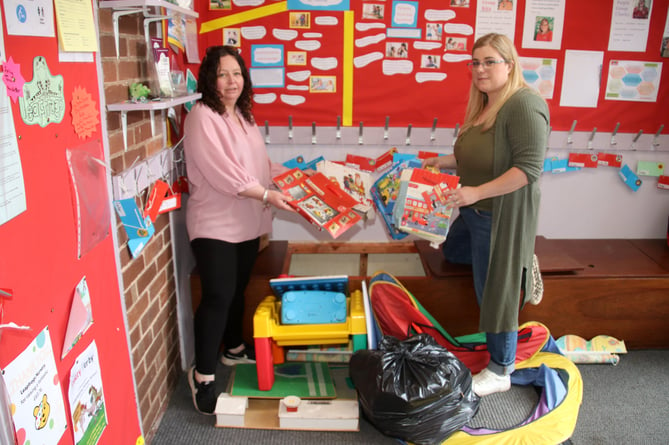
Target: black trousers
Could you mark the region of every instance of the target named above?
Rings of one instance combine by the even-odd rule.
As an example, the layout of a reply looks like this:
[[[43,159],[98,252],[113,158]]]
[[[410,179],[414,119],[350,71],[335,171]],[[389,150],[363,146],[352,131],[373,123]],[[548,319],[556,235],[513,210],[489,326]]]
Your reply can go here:
[[[192,240],[191,245],[199,273],[202,291],[201,301],[194,317],[195,360],[197,371],[202,374],[215,374],[221,342],[229,349],[241,345],[243,341],[242,333],[244,308],[244,293],[249,281],[251,272],[258,254],[259,238],[239,243],[233,243],[212,239],[199,238]]]

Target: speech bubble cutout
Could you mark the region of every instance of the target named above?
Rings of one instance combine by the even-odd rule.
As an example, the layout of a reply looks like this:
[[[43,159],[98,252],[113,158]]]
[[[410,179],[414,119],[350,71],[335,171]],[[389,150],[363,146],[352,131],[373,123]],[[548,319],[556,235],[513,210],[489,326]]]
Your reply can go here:
[[[333,57],[323,58],[317,58],[315,57],[311,59],[311,64],[314,68],[325,71],[330,70],[336,68],[338,63],[337,58]]]
[[[48,67],[46,60],[43,56],[36,56],[33,60],[33,80],[25,83],[23,87],[23,97],[19,98],[20,113],[23,120],[27,125],[32,125],[37,124],[44,127],[52,123],[60,123],[64,117],[65,111],[64,84],[62,75],[52,76]]]
[[[319,41],[315,40],[302,40],[295,42],[296,49],[297,48],[302,50],[311,51],[316,50],[320,48],[321,47],[321,43]]]
[[[382,52],[373,52],[368,54],[367,54],[354,58],[354,66],[357,68],[361,68],[368,65],[373,62],[380,60],[384,57]]]
[[[323,37],[323,34],[321,33],[314,32],[310,32],[308,33],[304,33],[303,36],[304,38],[309,39],[318,39]]]
[[[460,62],[468,60],[471,60],[471,56],[466,54],[459,54],[447,53],[442,56],[442,60],[446,62]]]
[[[337,18],[332,16],[319,16],[314,19],[315,24],[323,26],[336,26],[339,22]]]
[[[25,80],[20,72],[20,64],[15,64],[11,56],[3,65],[3,71],[2,78],[7,90],[7,95],[11,98],[13,103],[15,103],[19,97],[23,97],[23,87],[25,83]]]
[[[389,60],[387,59],[383,61],[382,68],[383,74],[387,75],[404,74],[410,74],[413,70],[413,62],[409,60]]]
[[[286,76],[290,79],[297,82],[304,81],[308,79],[311,75],[311,71],[307,70],[303,70],[301,71],[296,71],[287,73]]]
[[[260,104],[270,104],[275,102],[278,96],[274,93],[264,93],[262,94],[254,94],[253,100],[257,103]]]
[[[371,29],[386,28],[386,25],[383,23],[373,22],[369,22],[371,23],[356,23],[355,28],[359,31],[366,31]]]
[[[283,53],[281,48],[273,47],[261,47],[254,50],[253,55],[256,62],[263,64],[277,64],[281,62]]]
[[[305,102],[306,100],[304,96],[296,95],[281,94],[280,97],[281,101],[286,104],[296,106],[301,104]]]
[[[266,1],[264,0],[233,0],[233,2],[236,6],[240,7],[249,6],[257,6],[261,5]]]
[[[272,31],[272,35],[276,38],[280,40],[288,41],[293,40],[298,37],[298,33],[296,30],[282,29],[275,29]]]
[[[418,83],[422,83],[430,81],[443,81],[447,77],[446,73],[433,73],[419,72],[415,74],[415,78]]]
[[[264,38],[267,32],[265,26],[249,26],[241,28],[241,34],[245,39],[252,40],[258,40]]]
[[[453,34],[470,35],[474,33],[473,29],[470,25],[462,24],[444,24],[444,32],[448,34]]]
[[[355,46],[360,48],[375,44],[380,42],[386,39],[386,34],[384,33],[363,37],[355,40]]]
[[[415,22],[416,13],[416,9],[414,5],[406,3],[398,3],[394,9],[394,13],[393,22],[398,25],[403,25],[412,26]]]
[[[309,91],[309,87],[305,85],[289,85],[286,87],[288,90],[297,91]]]
[[[455,11],[449,10],[443,10],[427,9],[424,14],[425,19],[428,21],[447,21],[452,19],[456,17]]]
[[[413,43],[413,47],[416,49],[423,50],[431,50],[436,49],[442,47],[442,44],[438,42],[417,41]]]

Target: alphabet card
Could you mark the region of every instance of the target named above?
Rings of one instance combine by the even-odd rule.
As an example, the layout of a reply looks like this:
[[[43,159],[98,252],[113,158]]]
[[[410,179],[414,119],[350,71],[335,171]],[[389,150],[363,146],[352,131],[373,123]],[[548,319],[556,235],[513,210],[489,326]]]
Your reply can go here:
[[[9,364],[2,371],[9,395],[18,444],[55,444],[59,442],[67,427],[66,415],[63,396],[55,361],[49,330],[46,326],[25,349]]]

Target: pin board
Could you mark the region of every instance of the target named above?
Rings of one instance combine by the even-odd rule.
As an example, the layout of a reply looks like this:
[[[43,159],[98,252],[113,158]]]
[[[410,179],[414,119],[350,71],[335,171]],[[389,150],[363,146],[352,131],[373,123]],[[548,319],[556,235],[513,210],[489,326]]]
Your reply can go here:
[[[60,54],[54,21],[53,2],[40,2],[36,19],[33,10],[23,11],[18,22],[15,16],[7,18],[3,7],[2,53],[4,81],[1,86],[2,137],[0,141],[0,285],[1,293],[0,367],[11,400],[19,443],[80,443],[82,431],[99,435],[98,444],[128,444],[143,443],[136,400],[112,230],[108,178],[102,136],[96,52]],[[17,35],[11,33],[21,29],[33,35]],[[19,4],[17,10],[31,6]]]
[[[539,26],[542,5],[540,1],[518,0],[500,3],[496,0],[364,0],[320,2],[302,0],[245,2],[198,0],[195,5],[198,14],[199,47],[202,56],[208,46],[226,44],[238,46],[251,72],[255,91],[254,115],[259,122],[284,127],[291,116],[293,125],[350,126],[382,127],[387,124],[396,127],[432,127],[453,128],[462,123],[472,76],[467,66],[478,29],[504,30],[512,34],[520,56],[537,60],[545,65],[551,90],[548,99],[553,130],[570,131],[577,121],[575,131],[590,131],[595,127],[601,132],[618,131],[622,133],[656,133],[666,122],[666,104],[669,94],[668,55],[665,26],[669,0],[645,0],[650,6],[648,15],[616,28],[618,34],[624,34],[625,27],[646,26],[648,31],[637,34],[644,44],[632,49],[610,44],[612,23],[619,23],[619,8],[627,8],[631,19],[636,2],[617,0],[590,2],[550,2],[552,7],[563,5],[563,13],[547,12],[556,42],[551,45],[524,42],[524,30]],[[595,53],[593,72],[587,72],[594,87],[585,91],[594,98],[585,106],[560,99],[573,74],[563,70],[567,61],[585,53]],[[613,100],[608,87],[626,74],[642,84],[642,99]],[[653,80],[639,79],[637,64],[650,69]],[[502,3],[512,5],[509,11],[496,11]],[[617,76],[629,61],[629,71]],[[529,73],[529,80],[536,78],[536,73]]]

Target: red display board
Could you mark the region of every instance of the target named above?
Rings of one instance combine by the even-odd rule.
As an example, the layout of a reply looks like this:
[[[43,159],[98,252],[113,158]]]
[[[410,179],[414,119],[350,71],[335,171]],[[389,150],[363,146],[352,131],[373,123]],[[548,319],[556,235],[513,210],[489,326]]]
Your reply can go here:
[[[423,62],[422,57],[428,53],[443,54],[444,48],[428,51],[415,50],[412,39],[382,38],[372,44],[359,42],[386,32],[393,25],[390,12],[395,1],[350,0],[347,11],[310,10],[303,24],[295,23],[297,10],[287,9],[293,2],[266,2],[259,6],[239,7],[233,2],[213,2],[198,0],[195,7],[199,13],[199,44],[202,55],[208,46],[230,43],[228,30],[235,38],[248,64],[253,66],[253,45],[278,45],[284,50],[286,80],[283,86],[255,88],[255,92],[265,98],[271,93],[277,96],[271,103],[256,103],[254,113],[259,122],[267,121],[271,125],[284,126],[288,124],[288,116],[292,116],[294,125],[308,126],[314,121],[320,126],[335,126],[339,115],[347,125],[384,126],[388,117],[390,126],[432,127],[435,117],[439,128],[452,128],[462,123],[471,79],[465,60],[458,62],[441,62],[437,72],[445,72],[446,78],[440,81],[417,82],[413,73],[385,75],[382,68],[390,42],[409,41],[408,59],[418,68]],[[553,130],[569,130],[574,120],[578,122],[577,131],[591,131],[594,126],[601,132],[611,132],[620,121],[619,132],[637,133],[640,129],[647,133],[655,133],[666,120],[666,107],[669,96],[669,77],[666,64],[662,71],[657,102],[605,101],[606,77],[610,60],[626,60],[660,62],[668,60],[660,57],[662,37],[669,5],[669,0],[653,0],[646,52],[607,51],[614,0],[590,2],[565,2],[564,28],[561,47],[555,50],[522,48],[523,24],[526,0],[516,0],[515,42],[521,57],[557,58],[554,97],[548,100]],[[602,77],[596,108],[560,107],[560,99],[566,50],[603,51]],[[476,0],[465,2],[452,2],[440,0],[422,0],[416,3],[418,10],[416,28],[426,33],[426,10],[454,11],[455,18],[440,22],[468,25],[476,29]],[[334,79],[334,87],[318,92],[310,81],[313,76]],[[359,59],[357,67],[351,61],[375,51],[384,57],[363,66]],[[384,19],[370,19],[368,7],[375,4],[385,7]],[[314,59],[338,61],[334,68],[318,69],[311,63]],[[288,65],[289,53],[304,53],[305,65]],[[303,97],[305,102],[291,106],[280,99],[283,95]],[[298,76],[294,81],[288,74],[310,71],[308,80]],[[359,24],[382,23],[383,28],[360,28]],[[465,37],[468,49],[473,45],[475,32]],[[305,41],[316,42],[317,49],[303,49]],[[454,3],[469,3],[469,7],[452,7]],[[257,30],[264,30],[262,37],[258,37]],[[190,67],[196,74],[198,67]]]
[[[30,330],[3,330],[0,340],[0,365],[3,369],[15,360],[47,326],[50,334],[58,377],[63,394],[67,427],[58,444],[74,444],[72,414],[68,402],[70,372],[77,357],[94,341],[97,347],[107,423],[98,443],[111,445],[142,443],[141,433],[127,339],[110,218],[100,221],[77,212],[92,204],[103,210],[110,205],[105,181],[100,189],[81,186],[78,200],[74,190],[66,154],[68,150],[85,150],[98,158],[104,159],[101,128],[100,103],[96,62],[59,62],[58,38],[9,35],[4,27],[4,43],[6,57],[18,65],[20,74],[27,83],[40,79],[39,85],[33,84],[38,93],[53,98],[53,104],[65,102],[61,120],[48,118],[38,125],[24,122],[19,101],[10,102],[25,187],[26,210],[0,226],[0,288],[11,289],[12,298],[3,300],[2,322],[28,326]],[[65,357],[61,359],[76,285],[85,277],[88,285],[93,322]],[[81,239],[90,249],[79,250],[79,223],[83,224],[84,233]],[[48,116],[55,110],[33,109],[32,114]],[[94,162],[83,166],[99,171],[100,164]],[[23,430],[19,438],[30,439],[30,432]],[[86,200],[97,195],[101,200]],[[52,415],[57,407],[52,403]],[[50,73],[44,77],[43,69]],[[0,159],[0,167],[6,167]]]

